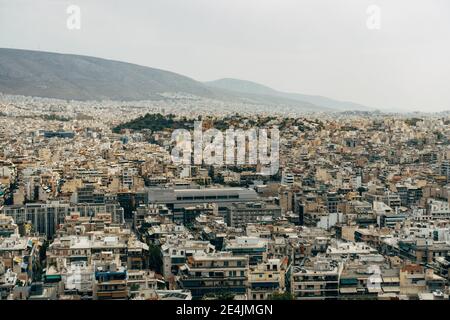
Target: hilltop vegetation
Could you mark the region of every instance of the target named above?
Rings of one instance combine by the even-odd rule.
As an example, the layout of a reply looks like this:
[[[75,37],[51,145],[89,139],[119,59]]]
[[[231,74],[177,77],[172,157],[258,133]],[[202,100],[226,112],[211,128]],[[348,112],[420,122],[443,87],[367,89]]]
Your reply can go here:
[[[139,131],[145,129],[153,131],[161,131],[167,129],[172,129],[187,128],[186,120],[176,120],[175,115],[171,114],[167,115],[163,115],[159,113],[155,114],[151,114],[147,113],[147,114],[143,116],[130,121],[119,125],[112,129],[114,133],[120,133],[124,129],[129,129]]]

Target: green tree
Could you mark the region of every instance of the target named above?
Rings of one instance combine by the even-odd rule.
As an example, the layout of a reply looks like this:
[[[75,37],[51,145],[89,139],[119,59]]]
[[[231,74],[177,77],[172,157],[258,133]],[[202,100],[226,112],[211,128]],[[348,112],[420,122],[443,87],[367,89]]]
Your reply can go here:
[[[270,300],[294,300],[294,299],[293,295],[289,292],[285,292],[281,293],[275,292],[270,296]]]
[[[163,263],[160,248],[156,245],[151,244],[150,246],[149,244],[149,268],[153,270],[158,273],[162,273],[162,267]]]

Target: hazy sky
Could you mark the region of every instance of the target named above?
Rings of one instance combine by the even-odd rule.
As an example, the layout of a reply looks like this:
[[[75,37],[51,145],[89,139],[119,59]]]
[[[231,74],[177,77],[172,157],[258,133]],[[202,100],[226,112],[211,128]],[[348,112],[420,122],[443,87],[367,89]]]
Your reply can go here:
[[[71,0],[0,0],[0,47],[16,48],[88,55],[130,62],[177,72],[201,81],[230,77],[249,80],[268,85],[279,90],[327,96],[333,98],[352,101],[383,109],[392,108],[429,111],[450,109],[450,1],[446,0]],[[81,8],[81,30],[69,30],[65,24],[69,15],[66,10],[71,3]],[[380,29],[368,29],[366,22],[370,16],[366,11],[371,4],[380,7]]]

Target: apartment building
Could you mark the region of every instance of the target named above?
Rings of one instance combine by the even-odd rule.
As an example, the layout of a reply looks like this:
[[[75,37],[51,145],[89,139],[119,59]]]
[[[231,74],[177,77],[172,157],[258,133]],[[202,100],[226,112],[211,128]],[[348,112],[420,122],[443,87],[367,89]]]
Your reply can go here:
[[[184,289],[190,290],[194,299],[198,299],[205,296],[227,294],[245,294],[247,289],[248,273],[248,257],[240,257],[234,256],[229,252],[218,252],[207,254],[196,254],[189,257],[185,266],[180,269],[180,286]]]
[[[267,239],[255,237],[241,236],[243,237],[237,237],[234,239],[226,239],[225,241],[223,250],[226,251],[232,252],[233,256],[248,256],[250,265],[256,265],[261,262],[266,260],[267,256],[268,243]]]
[[[54,237],[59,226],[64,223],[65,218],[75,212],[79,212],[82,217],[89,217],[104,213],[110,214],[113,222],[121,225],[124,221],[123,209],[117,204],[71,204],[66,202],[54,201],[46,203],[28,203],[24,205],[19,205],[5,206],[0,211],[4,214],[13,218],[16,224],[22,224],[31,222],[33,232],[38,234],[47,236],[50,240]]]
[[[342,262],[321,257],[316,257],[307,260],[302,266],[294,266],[291,272],[291,291],[295,299],[304,300],[331,300],[339,298],[339,280],[343,266]]]
[[[268,216],[271,220],[277,218],[281,216],[281,209],[279,206],[271,204],[267,204],[263,202],[255,202],[253,203],[234,203],[228,207],[227,211],[226,220],[227,224],[232,227],[245,227],[247,224],[252,223],[264,222],[264,218]]]
[[[285,291],[286,283],[286,271],[288,260],[287,258],[285,259],[269,259],[265,262],[262,262],[255,266],[249,267],[248,278],[247,300],[269,300],[274,293],[282,293]]]
[[[113,253],[109,251],[105,251],[100,253],[99,253],[93,261],[93,263],[95,274],[95,280],[93,286],[93,300],[124,300],[128,298],[129,291],[127,285],[127,269],[121,265],[119,255]]]

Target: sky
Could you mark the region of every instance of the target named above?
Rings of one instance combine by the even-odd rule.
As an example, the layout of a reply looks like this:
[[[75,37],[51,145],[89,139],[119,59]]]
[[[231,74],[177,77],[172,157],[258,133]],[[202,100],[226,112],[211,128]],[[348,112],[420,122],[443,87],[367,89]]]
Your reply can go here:
[[[80,54],[135,63],[176,72],[201,81],[207,81],[222,78],[236,78],[257,82],[282,91],[325,96],[336,99],[350,101],[385,110],[422,111],[450,110],[450,1],[446,0],[70,0],[0,0],[0,47]],[[66,10],[71,4],[80,7],[80,29],[68,29],[67,20],[72,16]]]

